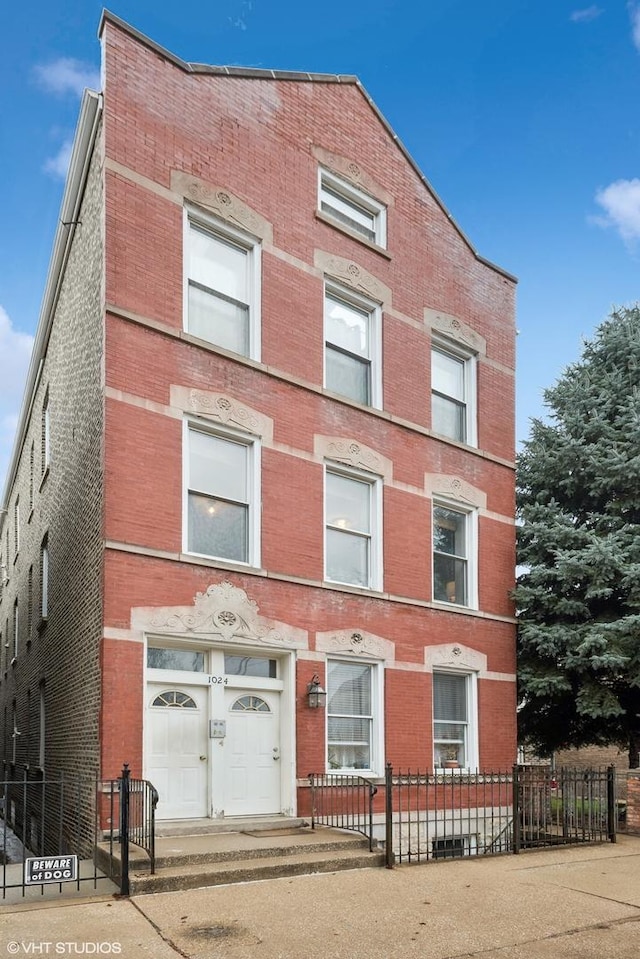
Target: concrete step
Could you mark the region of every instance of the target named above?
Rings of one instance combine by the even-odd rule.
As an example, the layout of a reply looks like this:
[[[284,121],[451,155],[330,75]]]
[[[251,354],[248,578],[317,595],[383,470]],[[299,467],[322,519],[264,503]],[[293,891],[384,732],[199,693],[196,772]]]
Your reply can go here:
[[[244,817],[229,817],[218,820],[207,818],[192,820],[164,820],[156,821],[156,837],[172,837],[181,836],[212,835],[222,833],[251,831],[250,832],[292,829],[297,829],[311,824],[305,818],[278,816]]]
[[[278,878],[384,866],[384,853],[356,847],[349,849],[299,852],[275,857],[238,859],[208,863],[194,863],[158,868],[154,875],[133,868],[130,872],[130,895],[136,895]]]

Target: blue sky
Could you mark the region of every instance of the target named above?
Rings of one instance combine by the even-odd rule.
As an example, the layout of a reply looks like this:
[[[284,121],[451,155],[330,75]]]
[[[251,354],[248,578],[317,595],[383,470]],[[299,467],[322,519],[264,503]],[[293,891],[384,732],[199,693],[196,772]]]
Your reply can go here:
[[[114,0],[110,10],[182,58],[207,63],[357,74],[465,233],[481,254],[519,277],[518,439],[527,438],[529,417],[542,414],[541,394],[579,354],[582,341],[615,306],[637,302],[640,291],[640,0],[584,0],[357,0],[304,5],[297,0],[182,0],[179,4],[153,0]],[[97,84],[100,52],[96,34],[102,7],[91,0],[67,0],[62,4],[34,1],[6,6],[0,33],[0,211],[0,487],[6,470],[33,336],[38,318],[82,86]]]

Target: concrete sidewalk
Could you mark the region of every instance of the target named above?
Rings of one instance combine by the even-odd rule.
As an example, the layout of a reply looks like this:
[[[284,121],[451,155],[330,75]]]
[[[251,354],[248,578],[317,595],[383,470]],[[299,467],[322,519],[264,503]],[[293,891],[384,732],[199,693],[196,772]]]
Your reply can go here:
[[[393,869],[369,869],[134,897],[130,900],[70,900],[0,907],[0,955],[119,955],[127,959],[206,959],[242,959],[253,956],[265,959],[448,959],[477,956],[494,959],[640,959],[640,838],[620,836],[617,845],[572,847],[501,857],[449,861]]]

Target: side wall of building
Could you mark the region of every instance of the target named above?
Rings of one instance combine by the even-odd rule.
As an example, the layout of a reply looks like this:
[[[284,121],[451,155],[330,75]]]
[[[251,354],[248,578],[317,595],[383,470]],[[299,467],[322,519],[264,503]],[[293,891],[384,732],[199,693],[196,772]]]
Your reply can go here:
[[[98,770],[101,625],[102,621],[103,415],[103,188],[101,134],[97,135],[77,224],[66,228],[75,231],[62,277],[49,338],[34,396],[2,538],[2,553],[7,555],[8,577],[3,588],[0,616],[3,643],[0,670],[0,714],[3,719],[2,758],[7,776],[21,778],[26,767],[29,780],[61,773],[95,777]],[[18,632],[14,634],[16,604]]]

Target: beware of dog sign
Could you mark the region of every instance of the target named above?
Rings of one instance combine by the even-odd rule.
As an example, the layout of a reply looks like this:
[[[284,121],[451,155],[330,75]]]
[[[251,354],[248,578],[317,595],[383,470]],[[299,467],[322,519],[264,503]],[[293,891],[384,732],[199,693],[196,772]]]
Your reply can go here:
[[[73,855],[42,858],[38,857],[26,858],[24,864],[24,880],[26,885],[32,884],[55,883],[76,880],[78,875],[78,855]]]

